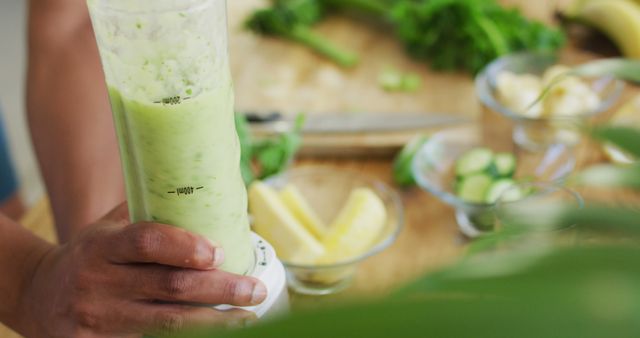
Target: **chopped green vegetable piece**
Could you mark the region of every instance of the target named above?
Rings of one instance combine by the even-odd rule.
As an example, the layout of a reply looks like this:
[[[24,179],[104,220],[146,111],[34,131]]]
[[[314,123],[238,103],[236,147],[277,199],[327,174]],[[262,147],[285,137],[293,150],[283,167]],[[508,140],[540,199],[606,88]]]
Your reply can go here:
[[[418,90],[422,85],[422,81],[420,75],[408,73],[404,75],[403,80],[403,91],[408,92],[412,92]]]
[[[428,137],[425,135],[418,135],[408,142],[396,156],[393,163],[393,177],[395,182],[399,185],[405,187],[412,186],[416,184],[412,169],[412,163],[416,153],[428,141]]]
[[[507,197],[502,195],[507,191],[510,197],[516,193],[511,191],[516,184],[516,182],[508,177],[504,179],[500,179],[492,183],[488,190],[486,198],[486,203],[491,204],[496,203],[501,197],[504,198]],[[509,199],[505,201],[510,201]]]
[[[479,173],[493,173],[495,170],[493,151],[487,148],[474,148],[462,154],[456,162],[455,170],[458,177],[464,177],[468,175]]]
[[[465,177],[459,182],[457,194],[462,200],[471,203],[484,204],[485,202],[487,193],[490,187],[493,182],[493,178],[485,173],[479,173],[481,174],[476,174]]]
[[[503,193],[501,197],[502,201],[507,202],[514,202],[520,200],[533,193],[533,189],[529,188],[530,189],[512,188],[507,190]]]
[[[379,74],[378,81],[379,85],[386,91],[393,92],[411,92],[415,91],[420,88],[422,82],[420,76],[416,74],[402,73],[396,70],[391,69],[387,69]]]
[[[395,70],[388,69],[382,72],[381,72],[378,78],[378,83],[384,90],[389,91],[395,91],[399,90],[402,86],[403,80],[403,76],[400,72]]]
[[[515,173],[517,166],[517,161],[515,156],[511,153],[497,153],[494,158],[497,174],[501,177],[512,177]]]

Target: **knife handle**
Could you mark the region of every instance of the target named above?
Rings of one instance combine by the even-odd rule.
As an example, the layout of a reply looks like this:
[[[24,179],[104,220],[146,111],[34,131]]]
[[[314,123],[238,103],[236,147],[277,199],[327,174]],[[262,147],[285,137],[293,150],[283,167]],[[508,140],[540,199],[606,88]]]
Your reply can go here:
[[[269,123],[281,120],[282,118],[282,114],[278,112],[274,111],[275,112],[262,113],[248,112],[242,113],[246,119],[250,123]]]

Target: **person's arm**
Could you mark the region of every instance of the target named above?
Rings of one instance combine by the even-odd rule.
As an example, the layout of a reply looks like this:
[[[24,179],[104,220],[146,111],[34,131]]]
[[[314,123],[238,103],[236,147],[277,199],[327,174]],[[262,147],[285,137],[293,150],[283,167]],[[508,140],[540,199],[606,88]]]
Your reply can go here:
[[[52,245],[35,236],[31,233],[14,222],[4,215],[0,214],[0,300],[0,321],[15,329],[18,326],[19,320],[16,315],[20,306],[20,301],[30,278],[34,273],[35,268],[44,255],[52,248]]]
[[[256,318],[254,314],[242,310],[220,311],[192,304],[229,304],[241,306],[258,305],[266,296],[266,287],[255,278],[235,275],[216,269],[224,260],[223,251],[204,238],[171,226],[149,223],[128,224],[127,207],[123,204],[96,223],[85,227],[65,245],[57,246],[46,243],[0,214],[0,317],[0,321],[28,338],[89,337],[124,337],[171,332],[193,325],[237,325]]]
[[[35,149],[51,202],[60,241],[65,242],[83,226],[94,221],[124,199],[124,186],[114,128],[96,44],[86,6],[86,0],[31,0],[29,8],[29,50],[27,88],[27,100],[28,118]]]

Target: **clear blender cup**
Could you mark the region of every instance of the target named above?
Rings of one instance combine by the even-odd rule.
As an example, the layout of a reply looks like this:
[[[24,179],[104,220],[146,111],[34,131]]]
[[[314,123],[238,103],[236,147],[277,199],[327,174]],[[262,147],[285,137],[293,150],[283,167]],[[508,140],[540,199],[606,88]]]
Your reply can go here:
[[[255,260],[247,213],[247,198],[239,167],[240,149],[234,122],[234,98],[228,58],[226,8],[226,0],[87,0],[108,87],[119,143],[132,222],[151,221],[169,224],[203,235],[223,247],[225,251],[225,261],[220,269],[242,274],[251,270]]]

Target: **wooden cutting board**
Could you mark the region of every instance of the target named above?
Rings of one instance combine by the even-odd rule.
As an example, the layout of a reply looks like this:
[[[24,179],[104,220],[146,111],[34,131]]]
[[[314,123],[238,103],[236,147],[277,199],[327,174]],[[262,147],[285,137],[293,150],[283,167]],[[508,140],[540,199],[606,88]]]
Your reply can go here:
[[[268,5],[268,0],[237,0],[228,2],[230,34],[230,50],[232,70],[236,88],[237,111],[266,112],[277,111],[288,114],[304,113],[308,114],[341,113],[347,114],[372,112],[388,113],[390,118],[399,113],[405,112],[431,114],[447,114],[474,119],[479,117],[481,108],[475,94],[472,76],[466,73],[448,73],[432,71],[425,63],[417,62],[408,57],[389,29],[382,27],[372,29],[370,25],[343,17],[331,17],[317,26],[317,31],[341,46],[358,53],[361,57],[360,64],[350,69],[340,68],[304,47],[281,39],[258,36],[243,28],[243,23],[253,10]],[[315,135],[305,137],[302,155],[326,156],[363,154],[367,156],[392,154],[416,134],[416,130],[402,132],[338,135]],[[419,75],[422,81],[421,89],[411,93],[392,93],[384,91],[378,84],[379,74],[388,68]],[[549,23],[554,22],[553,13],[571,3],[571,0],[542,1],[502,0],[506,6],[519,6],[528,16]],[[578,50],[569,46],[562,57],[567,62],[591,59],[593,55]],[[424,131],[432,132],[433,128]]]
[[[288,114],[304,113],[308,114],[339,113],[349,114],[375,112],[389,114],[389,118],[400,112],[412,112],[449,114],[473,118],[479,114],[479,105],[475,98],[472,78],[466,74],[439,73],[431,71],[423,64],[417,63],[406,56],[402,48],[395,40],[391,32],[384,29],[372,30],[370,26],[342,17],[333,17],[320,24],[317,28],[318,32],[327,36],[338,45],[360,54],[360,64],[350,69],[340,68],[304,47],[279,39],[257,36],[243,28],[243,23],[253,10],[267,5],[268,1],[254,0],[228,1],[229,14],[231,63],[236,89],[237,111],[263,112],[278,111]],[[390,154],[414,135],[415,131],[403,132],[345,135],[313,135],[305,138],[303,154],[322,155],[385,154]],[[422,80],[422,88],[412,93],[386,93],[378,84],[378,76],[387,69],[418,74]],[[452,94],[465,99],[452,99]]]
[[[232,68],[236,88],[237,108],[241,110],[264,111],[279,110],[290,113],[305,112],[311,114],[327,112],[381,112],[393,114],[399,112],[448,112],[459,115],[472,116],[479,111],[479,104],[473,100],[451,100],[451,93],[456,93],[462,97],[473,97],[473,82],[469,75],[431,72],[423,64],[415,63],[407,57],[390,32],[373,30],[368,26],[340,17],[330,18],[318,26],[319,33],[324,34],[337,44],[356,52],[361,56],[360,64],[352,69],[343,69],[334,65],[301,46],[282,40],[257,36],[243,29],[243,23],[251,11],[258,7],[265,6],[267,2],[258,0],[229,0],[230,51]],[[419,74],[423,82],[422,88],[414,93],[387,93],[378,86],[378,75],[388,67],[402,71]]]

